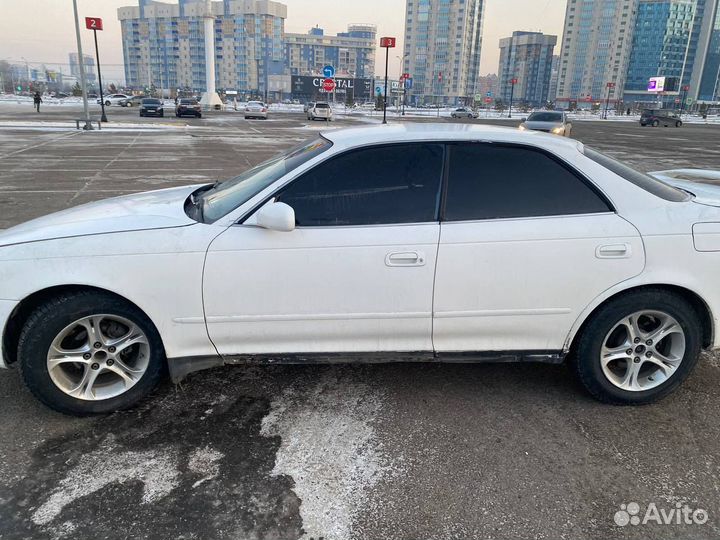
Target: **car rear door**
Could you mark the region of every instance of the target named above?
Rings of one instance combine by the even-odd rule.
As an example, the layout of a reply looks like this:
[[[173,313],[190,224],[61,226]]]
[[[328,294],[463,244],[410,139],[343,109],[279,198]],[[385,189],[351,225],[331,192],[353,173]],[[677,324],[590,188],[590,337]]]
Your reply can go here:
[[[276,200],[290,205],[295,211],[297,226],[293,232],[276,232],[245,224],[230,227],[211,244],[207,257],[203,287],[207,326],[212,341],[222,355],[404,351],[423,351],[431,355],[432,293],[439,233],[438,215],[444,152],[444,145],[420,143],[370,147],[332,157],[298,178],[276,195]]]
[[[486,143],[468,143],[450,146],[447,193],[444,204],[435,284],[433,339],[436,351],[561,351],[572,326],[582,311],[603,291],[640,273],[644,266],[644,249],[638,230],[614,212],[609,202],[585,178],[553,156],[534,148]]]

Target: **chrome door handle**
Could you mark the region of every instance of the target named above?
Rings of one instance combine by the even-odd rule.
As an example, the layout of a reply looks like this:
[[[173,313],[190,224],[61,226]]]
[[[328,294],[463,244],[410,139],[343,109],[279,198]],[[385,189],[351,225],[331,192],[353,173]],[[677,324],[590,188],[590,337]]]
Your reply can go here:
[[[390,267],[405,266],[425,266],[425,257],[423,253],[415,251],[404,251],[402,252],[392,252],[387,255],[385,260],[385,264]]]
[[[603,245],[598,247],[596,251],[596,258],[630,258],[632,251],[630,244],[621,244]]]

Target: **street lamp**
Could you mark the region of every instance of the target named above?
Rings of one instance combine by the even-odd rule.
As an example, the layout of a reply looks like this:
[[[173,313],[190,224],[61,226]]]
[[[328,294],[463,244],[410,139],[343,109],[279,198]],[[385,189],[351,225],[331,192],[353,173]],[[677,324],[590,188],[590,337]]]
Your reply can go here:
[[[398,79],[399,83],[398,91],[400,91],[400,85],[402,85],[402,103],[404,107],[405,100],[405,89],[404,80],[402,76],[404,72],[404,59],[411,55],[408,51],[401,56],[395,56],[400,62],[400,70]],[[401,99],[399,96],[398,99],[399,101]],[[404,108],[403,109],[403,116],[404,114]]]

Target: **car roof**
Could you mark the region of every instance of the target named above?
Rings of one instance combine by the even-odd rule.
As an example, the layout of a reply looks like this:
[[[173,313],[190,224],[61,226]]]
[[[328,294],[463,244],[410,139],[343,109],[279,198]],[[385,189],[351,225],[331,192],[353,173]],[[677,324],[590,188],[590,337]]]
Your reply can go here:
[[[535,131],[521,131],[516,128],[484,125],[458,124],[442,123],[409,123],[349,128],[320,132],[326,138],[336,145],[344,147],[354,147],[380,143],[410,142],[417,141],[483,141],[525,144],[551,149],[569,149],[582,150],[582,144],[575,140],[563,137],[558,137]]]

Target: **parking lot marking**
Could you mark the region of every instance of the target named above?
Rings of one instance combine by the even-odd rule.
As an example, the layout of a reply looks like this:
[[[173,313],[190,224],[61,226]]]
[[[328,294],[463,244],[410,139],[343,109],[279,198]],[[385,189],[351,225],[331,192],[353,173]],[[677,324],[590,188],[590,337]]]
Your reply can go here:
[[[32,149],[37,148],[56,142],[61,139],[69,138],[76,135],[81,132],[71,132],[73,133],[64,134],[47,141],[32,145],[16,150],[4,155],[0,155],[0,159],[4,159],[21,153]]]

